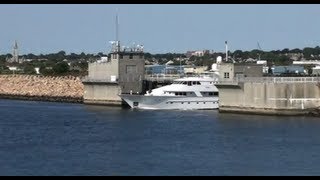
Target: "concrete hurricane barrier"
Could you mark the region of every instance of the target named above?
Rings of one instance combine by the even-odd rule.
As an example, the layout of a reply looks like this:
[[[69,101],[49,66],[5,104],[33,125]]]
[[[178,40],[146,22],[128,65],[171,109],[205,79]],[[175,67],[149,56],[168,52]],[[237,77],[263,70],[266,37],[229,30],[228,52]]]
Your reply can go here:
[[[262,77],[260,78],[244,78],[239,80],[237,79],[225,82],[220,82],[216,85],[219,90],[219,112],[249,113],[254,114],[284,115],[320,115],[320,78],[316,77]]]

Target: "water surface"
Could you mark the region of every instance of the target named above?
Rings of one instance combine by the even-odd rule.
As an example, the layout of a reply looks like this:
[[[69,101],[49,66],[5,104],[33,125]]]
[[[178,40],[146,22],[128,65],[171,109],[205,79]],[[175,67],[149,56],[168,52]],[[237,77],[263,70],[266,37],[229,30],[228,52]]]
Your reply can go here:
[[[116,107],[93,106],[78,104],[4,100],[0,100],[0,175],[320,175],[320,119],[316,117],[286,116],[266,116],[218,113],[218,111],[175,111],[135,110]]]

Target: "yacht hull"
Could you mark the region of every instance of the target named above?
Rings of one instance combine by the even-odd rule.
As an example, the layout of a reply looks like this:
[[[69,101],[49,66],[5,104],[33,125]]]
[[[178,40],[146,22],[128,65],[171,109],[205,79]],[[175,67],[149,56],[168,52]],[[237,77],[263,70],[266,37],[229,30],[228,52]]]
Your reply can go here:
[[[137,95],[121,94],[123,95],[119,95],[131,108],[142,109],[170,109],[191,110],[205,110],[218,109],[218,97],[195,97],[173,96],[153,96]]]

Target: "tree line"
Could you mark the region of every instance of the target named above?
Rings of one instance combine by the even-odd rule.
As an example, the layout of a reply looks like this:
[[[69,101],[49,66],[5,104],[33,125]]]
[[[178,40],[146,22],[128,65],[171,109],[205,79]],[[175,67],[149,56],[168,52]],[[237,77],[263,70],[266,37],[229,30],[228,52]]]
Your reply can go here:
[[[83,52],[78,54],[74,53],[67,54],[65,51],[60,51],[56,53],[43,54],[37,55],[30,53],[18,57],[29,61],[24,61],[22,64],[6,62],[8,58],[12,58],[12,54],[4,54],[0,55],[0,73],[9,72],[7,66],[17,66],[24,69],[24,72],[30,74],[35,73],[34,67],[39,67],[42,74],[48,75],[74,73],[87,74],[88,62],[92,62],[97,60],[104,56],[110,57],[110,54],[105,54],[101,52],[96,54],[88,53],[87,54]],[[286,48],[281,50],[264,51],[259,49],[255,49],[248,51],[237,50],[228,52],[229,56],[228,60],[242,63],[251,58],[257,60],[257,59],[266,60],[269,66],[274,65],[291,65],[293,60],[318,60],[320,56],[320,46],[314,47],[306,47],[302,49],[297,48],[291,49]],[[186,64],[198,66],[206,66],[210,67],[213,63],[215,63],[218,56],[225,58],[225,52],[213,52],[215,53],[206,54],[202,57],[192,56],[187,58],[186,54],[182,53],[169,53],[157,54],[145,53],[144,56],[146,60],[152,63],[163,64],[172,61],[171,65],[186,65]],[[76,65],[80,70],[70,70],[69,64]]]

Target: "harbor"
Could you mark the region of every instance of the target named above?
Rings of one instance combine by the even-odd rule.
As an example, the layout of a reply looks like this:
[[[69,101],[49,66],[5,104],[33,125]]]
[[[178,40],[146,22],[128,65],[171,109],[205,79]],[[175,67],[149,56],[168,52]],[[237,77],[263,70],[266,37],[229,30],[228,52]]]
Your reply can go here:
[[[16,99],[40,101],[69,102],[96,105],[127,107],[140,109],[173,110],[217,110],[221,113],[240,113],[270,115],[320,115],[320,94],[319,63],[311,52],[320,54],[320,47],[299,49],[277,51],[281,57],[274,56],[274,51],[264,53],[258,41],[257,48],[250,52],[238,50],[231,53],[225,40],[225,52],[216,52],[208,49],[188,51],[183,54],[176,54],[168,53],[164,55],[159,54],[153,55],[144,51],[144,45],[135,43],[131,46],[123,46],[119,39],[119,29],[118,14],[116,14],[115,29],[115,41],[109,41],[111,49],[107,54],[89,55],[83,53],[77,58],[79,62],[74,62],[76,54],[72,53],[68,56],[63,50],[34,60],[35,55],[29,54],[30,59],[19,56],[19,47],[18,42],[14,41],[12,55],[5,58],[6,63],[0,68],[3,73],[0,77],[0,98],[7,99]],[[74,60],[70,60],[61,57],[67,57]],[[237,54],[243,56],[237,58]],[[12,66],[3,66],[7,64]]]
[[[320,120],[320,24],[315,21],[320,13],[320,5],[250,4],[246,5],[228,4],[89,4],[50,4],[2,4],[0,8],[1,31],[0,40],[0,175],[7,176],[301,176],[320,175]]]

